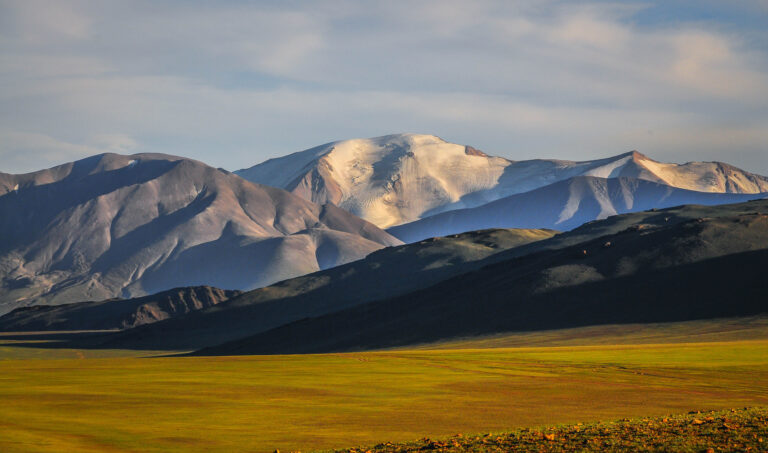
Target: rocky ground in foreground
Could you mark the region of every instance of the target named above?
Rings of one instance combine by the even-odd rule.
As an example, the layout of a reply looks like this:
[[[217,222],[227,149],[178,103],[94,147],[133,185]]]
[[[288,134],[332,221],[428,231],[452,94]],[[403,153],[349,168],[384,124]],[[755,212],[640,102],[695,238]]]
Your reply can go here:
[[[435,451],[504,451],[527,452],[601,452],[622,451],[669,452],[768,452],[768,408],[744,408],[723,411],[693,412],[683,415],[656,418],[624,419],[619,421],[525,429],[502,433],[475,435],[458,434],[452,437],[443,439],[431,439],[425,438],[415,442],[399,444],[386,443],[367,448],[352,448],[340,451],[352,453]]]

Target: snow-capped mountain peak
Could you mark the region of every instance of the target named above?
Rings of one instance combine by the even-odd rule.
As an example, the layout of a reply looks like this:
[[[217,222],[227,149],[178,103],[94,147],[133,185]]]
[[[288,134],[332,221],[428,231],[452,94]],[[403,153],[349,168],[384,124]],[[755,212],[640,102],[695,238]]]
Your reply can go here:
[[[458,201],[465,194],[493,188],[511,160],[489,156],[474,148],[450,143],[434,135],[397,134],[367,139],[356,139],[334,142],[282,158],[272,159],[262,164],[235,173],[249,180],[284,188],[315,202],[331,202],[378,225],[389,226],[417,219],[425,212],[440,206]]]
[[[247,180],[285,189],[314,202],[331,202],[383,228],[406,223],[445,211],[474,207],[511,195],[525,192],[578,176],[602,178],[636,178],[688,190],[718,193],[758,193],[768,191],[768,178],[748,173],[726,164],[715,162],[692,162],[680,164],[658,162],[635,150],[607,158],[580,162],[548,159],[517,161],[489,155],[472,147],[448,142],[434,135],[410,134],[396,134],[373,138],[337,141],[272,160],[235,172]]]

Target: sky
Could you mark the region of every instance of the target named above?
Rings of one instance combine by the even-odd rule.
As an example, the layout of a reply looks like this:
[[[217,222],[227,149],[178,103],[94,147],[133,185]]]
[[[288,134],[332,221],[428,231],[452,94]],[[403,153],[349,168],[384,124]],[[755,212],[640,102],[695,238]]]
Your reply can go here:
[[[20,174],[104,152],[158,152],[191,157],[230,171],[331,141],[406,132],[431,134],[511,159],[551,158],[586,160],[637,150],[657,160],[676,162],[720,160],[768,176],[768,0],[621,2],[439,0],[429,1],[220,1],[0,0],[0,172]]]

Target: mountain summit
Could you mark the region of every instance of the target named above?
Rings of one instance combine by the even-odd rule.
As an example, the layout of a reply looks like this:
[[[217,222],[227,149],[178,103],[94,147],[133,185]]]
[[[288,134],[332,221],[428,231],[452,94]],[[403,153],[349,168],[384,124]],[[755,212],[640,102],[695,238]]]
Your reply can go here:
[[[35,303],[63,303],[119,297],[133,297],[181,286],[210,285],[225,288],[248,289],[362,258],[374,250],[401,242],[373,225],[330,204],[321,206],[277,188],[261,186],[194,160],[158,154],[117,155],[103,154],[35,173],[19,175],[0,174],[0,312]]]
[[[373,138],[337,141],[268,161],[235,173],[254,182],[282,188],[316,203],[330,202],[383,228],[410,222],[445,211],[479,206],[498,199],[536,189],[577,176],[588,176],[602,178],[636,178],[692,191],[722,193],[758,193],[768,191],[768,178],[752,174],[719,162],[661,163],[635,151],[604,159],[580,162],[542,159],[518,161],[488,155],[470,146],[454,144],[432,135],[398,134]]]
[[[510,162],[506,159],[488,156],[474,148],[450,143],[431,135],[400,134],[367,139],[354,139],[335,142],[268,161],[235,173],[248,180],[285,189],[317,203],[331,202],[382,227],[386,227],[418,219],[426,212],[460,199],[463,195],[494,187]]]

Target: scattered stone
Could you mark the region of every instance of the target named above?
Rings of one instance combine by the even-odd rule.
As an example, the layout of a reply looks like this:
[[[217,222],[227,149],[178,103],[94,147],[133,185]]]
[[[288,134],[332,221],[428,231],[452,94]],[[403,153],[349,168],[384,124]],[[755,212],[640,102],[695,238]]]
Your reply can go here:
[[[708,411],[692,411],[690,415],[654,419],[646,418],[632,420],[622,419],[610,422],[573,425],[566,427],[549,427],[541,429],[523,429],[502,435],[488,433],[481,436],[472,436],[460,441],[457,434],[451,439],[437,440],[425,439],[428,443],[419,445],[400,445],[388,443],[386,449],[379,445],[371,450],[377,453],[432,451],[515,451],[536,452],[553,450],[594,452],[611,451],[695,451],[700,453],[726,451],[766,451],[764,439],[768,430],[768,416],[762,415],[768,411],[753,409],[748,414]],[[732,425],[726,427],[735,431],[725,431],[721,424],[726,422]],[[345,450],[350,453],[363,453],[365,449]],[[691,430],[691,425],[704,425],[713,424]],[[645,428],[646,423],[657,428]]]

